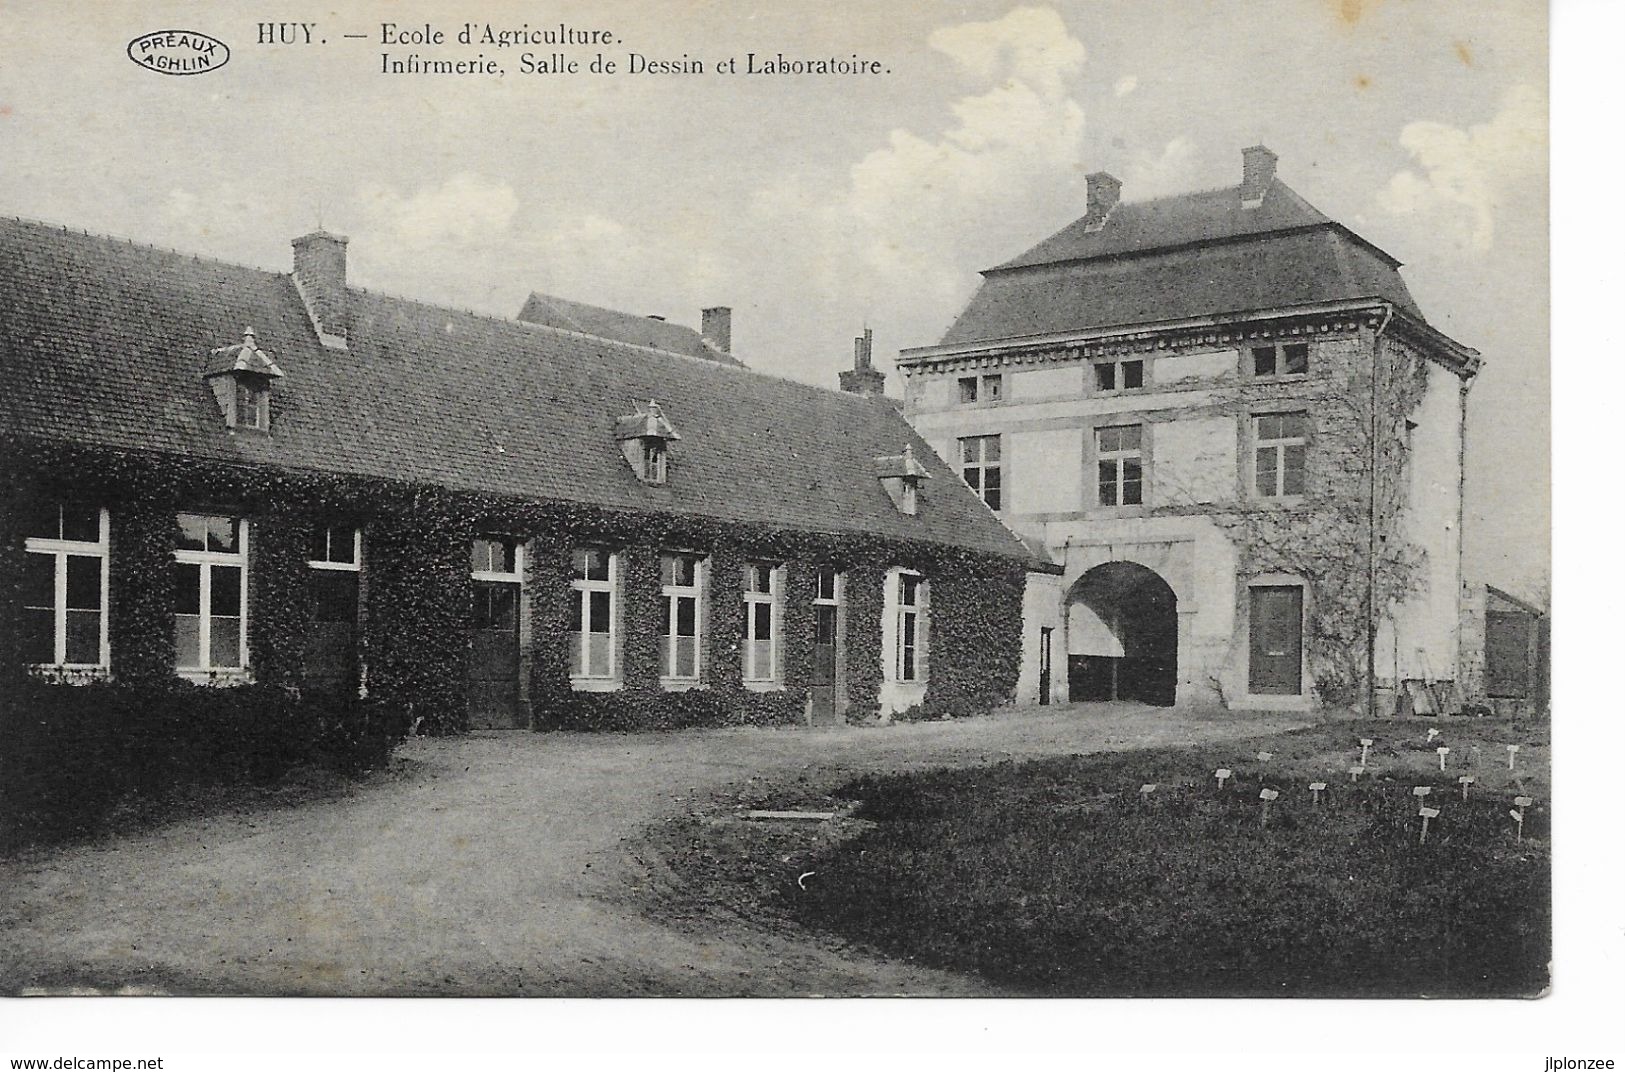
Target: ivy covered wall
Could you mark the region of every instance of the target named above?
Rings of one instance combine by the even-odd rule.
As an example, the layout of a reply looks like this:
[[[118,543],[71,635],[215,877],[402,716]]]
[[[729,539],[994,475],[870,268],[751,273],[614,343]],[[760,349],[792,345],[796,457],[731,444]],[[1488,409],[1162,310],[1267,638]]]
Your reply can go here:
[[[66,491],[111,511],[109,622],[112,674],[121,681],[162,681],[174,676],[172,563],[175,513],[214,510],[249,517],[249,661],[256,681],[298,689],[312,610],[306,548],[317,525],[364,525],[360,654],[369,695],[410,709],[422,732],[455,733],[467,729],[473,585],[469,575],[469,543],[478,532],[525,540],[528,553],[529,644],[522,661],[533,724],[538,728],[633,729],[726,724],[793,724],[805,719],[812,668],[813,603],[819,566],[846,571],[844,681],[848,720],[876,718],[882,669],[880,617],[885,569],[898,565],[919,570],[931,584],[928,709],[940,713],[977,713],[1012,698],[1019,665],[1023,563],[926,542],[772,529],[690,516],[618,513],[572,503],[542,503],[376,480],[207,463],[152,453],[116,452],[5,440],[0,467],[0,682],[23,676],[17,627],[24,536],[17,521],[28,501],[53,501]],[[621,553],[619,687],[614,693],[572,690],[567,661],[572,547],[601,546]],[[658,556],[663,548],[706,555],[710,577],[703,688],[667,692],[660,684],[660,631],[664,620]],[[748,561],[784,563],[780,689],[757,693],[741,684],[742,572]]]

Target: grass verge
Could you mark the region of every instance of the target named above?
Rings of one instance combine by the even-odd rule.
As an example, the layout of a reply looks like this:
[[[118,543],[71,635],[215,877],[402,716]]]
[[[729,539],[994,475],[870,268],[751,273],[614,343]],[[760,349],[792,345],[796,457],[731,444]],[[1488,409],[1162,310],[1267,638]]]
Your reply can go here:
[[[668,827],[666,857],[693,897],[776,926],[794,925],[887,955],[978,975],[1017,993],[1104,996],[1529,996],[1547,986],[1550,951],[1550,880],[1545,742],[1508,723],[1426,721],[1339,723],[1226,745],[1079,756],[905,775],[869,776],[824,789],[805,783],[764,791],[762,804],[847,806],[849,818],[807,829],[740,822],[721,812]],[[1520,841],[1509,813],[1519,795],[1530,796]],[[1372,740],[1364,775],[1351,782],[1363,737]],[[1423,844],[1419,807],[1438,808]],[[1520,743],[1519,769],[1506,770],[1508,743]],[[1266,822],[1260,792],[1278,791]],[[1234,772],[1221,791],[1213,774],[1219,766]],[[1450,747],[1444,772],[1438,770],[1439,746]],[[1325,783],[1317,805],[1310,784]],[[1461,775],[1475,778],[1462,796]]]

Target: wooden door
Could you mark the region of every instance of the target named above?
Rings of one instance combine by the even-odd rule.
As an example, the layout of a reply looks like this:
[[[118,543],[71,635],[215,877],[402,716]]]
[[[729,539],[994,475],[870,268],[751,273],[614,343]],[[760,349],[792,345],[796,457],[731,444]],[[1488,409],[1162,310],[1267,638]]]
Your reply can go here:
[[[1254,694],[1296,695],[1302,692],[1302,635],[1303,591],[1299,586],[1263,586],[1250,589],[1249,627],[1250,641],[1249,691]]]
[[[836,721],[835,698],[838,627],[838,606],[820,603],[815,606],[812,673],[810,685],[811,712],[810,721],[814,724],[832,724]]]
[[[347,692],[353,694],[358,685],[357,635],[359,574],[355,571],[333,570],[311,570],[312,618],[305,636],[305,676],[307,686],[315,689]]]
[[[524,728],[519,705],[519,656],[518,609],[520,585],[512,582],[474,581],[474,613],[471,631],[471,662],[469,682],[469,719],[471,727],[489,729]]]

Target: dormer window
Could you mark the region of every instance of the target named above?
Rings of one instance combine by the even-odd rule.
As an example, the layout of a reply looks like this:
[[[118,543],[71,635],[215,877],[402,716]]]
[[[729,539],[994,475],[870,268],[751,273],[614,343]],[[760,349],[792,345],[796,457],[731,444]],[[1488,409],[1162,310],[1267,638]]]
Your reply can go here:
[[[918,487],[921,480],[930,478],[929,471],[914,457],[912,444],[906,444],[903,454],[896,456],[882,456],[875,459],[877,477],[896,508],[905,515],[914,516],[918,514]]]
[[[669,444],[682,439],[657,402],[651,400],[647,406],[617,420],[615,432],[627,462],[641,482],[651,485],[662,485],[667,481]]]
[[[203,375],[213,391],[228,428],[270,431],[270,394],[273,381],[284,376],[268,352],[258,347],[253,328],[245,328],[242,343],[211,350]]]

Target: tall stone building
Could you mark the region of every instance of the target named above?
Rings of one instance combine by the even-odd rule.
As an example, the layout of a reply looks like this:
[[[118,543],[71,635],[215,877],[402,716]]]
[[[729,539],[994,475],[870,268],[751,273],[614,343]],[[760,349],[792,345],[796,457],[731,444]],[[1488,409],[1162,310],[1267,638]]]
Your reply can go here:
[[[994,513],[1060,566],[1060,575],[1032,574],[1026,596],[1020,695],[1222,703],[1252,707],[1456,702],[1465,400],[1479,355],[1430,326],[1399,275],[1400,261],[1314,208],[1276,177],[1276,155],[1259,145],[1245,150],[1239,185],[1141,202],[1120,201],[1120,182],[1103,172],[1088,176],[1085,216],[992,270],[938,344],[903,351],[905,415]]]

